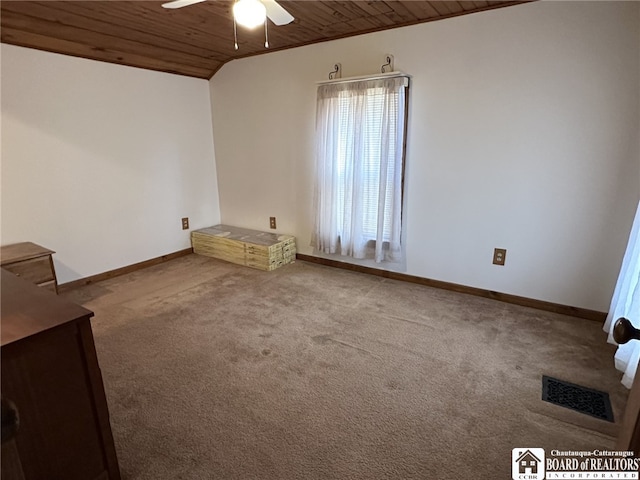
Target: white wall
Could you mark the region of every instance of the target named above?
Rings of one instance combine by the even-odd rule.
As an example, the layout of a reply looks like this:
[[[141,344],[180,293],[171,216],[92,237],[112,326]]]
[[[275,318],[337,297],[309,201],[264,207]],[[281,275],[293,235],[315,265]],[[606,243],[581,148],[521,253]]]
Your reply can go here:
[[[324,80],[335,62],[342,62],[343,77],[378,72],[385,53],[395,54],[396,68],[413,75],[406,170],[406,265],[396,269],[410,274],[601,311],[607,310],[640,192],[639,99],[640,4],[630,2],[538,2],[247,58],[226,64],[210,81],[222,222],[267,230],[269,216],[278,216],[278,231],[297,235],[299,252],[313,254],[311,246],[314,150],[315,81]],[[506,267],[491,265],[493,247],[507,248]]]
[[[59,279],[62,283],[135,263],[190,247],[189,232],[181,229],[181,217],[189,217],[192,228],[208,226],[220,221],[208,82],[194,79],[37,51],[3,44],[1,48],[2,174],[2,245],[23,241],[33,241],[56,251],[54,258]]]

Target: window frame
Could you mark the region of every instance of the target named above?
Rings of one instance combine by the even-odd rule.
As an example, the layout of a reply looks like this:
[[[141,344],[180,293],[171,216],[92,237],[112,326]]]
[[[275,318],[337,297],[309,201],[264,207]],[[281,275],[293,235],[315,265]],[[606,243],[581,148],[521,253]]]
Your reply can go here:
[[[405,183],[411,77],[398,71],[390,75],[357,78],[332,82],[318,82],[319,84],[360,82],[364,83],[351,89],[339,86],[335,90],[318,88],[316,119],[316,219],[313,243],[320,252],[345,255],[361,259],[369,257],[373,248],[376,262],[393,258],[401,260],[404,250],[403,241],[405,198]],[[371,164],[368,145],[372,145],[375,152],[372,167],[363,172],[364,164]],[[339,142],[345,142],[344,155],[340,149]],[[380,193],[386,197],[380,202]],[[352,188],[358,191],[355,197]],[[379,113],[379,117],[368,117]],[[350,122],[344,127],[344,121]]]

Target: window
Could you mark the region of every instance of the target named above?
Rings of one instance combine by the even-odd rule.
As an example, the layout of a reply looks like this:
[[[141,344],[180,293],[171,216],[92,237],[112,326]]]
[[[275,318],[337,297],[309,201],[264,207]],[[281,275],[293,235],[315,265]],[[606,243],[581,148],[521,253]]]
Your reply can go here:
[[[384,260],[397,261],[401,256],[401,214],[406,110],[406,91],[409,79],[403,75],[369,80],[324,84],[318,88],[316,132],[316,197],[315,247],[325,253],[336,253],[357,258],[374,258],[378,263]]]

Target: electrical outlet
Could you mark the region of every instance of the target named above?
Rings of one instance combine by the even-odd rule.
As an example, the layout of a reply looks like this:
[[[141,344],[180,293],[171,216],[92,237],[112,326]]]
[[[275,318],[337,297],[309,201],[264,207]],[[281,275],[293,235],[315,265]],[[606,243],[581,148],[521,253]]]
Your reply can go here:
[[[189,219],[188,217],[184,217],[183,219],[182,217],[182,229],[185,230],[189,229]]]
[[[494,250],[493,260],[493,264],[498,265],[504,266],[505,265],[506,253],[506,249],[502,249],[496,248]]]
[[[276,229],[276,217],[270,217],[270,228],[272,229]]]

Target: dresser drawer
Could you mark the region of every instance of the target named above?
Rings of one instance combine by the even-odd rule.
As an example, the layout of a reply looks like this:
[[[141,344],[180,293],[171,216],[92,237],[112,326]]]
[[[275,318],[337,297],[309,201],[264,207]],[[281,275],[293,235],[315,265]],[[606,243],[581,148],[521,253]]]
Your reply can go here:
[[[3,265],[3,268],[32,283],[39,284],[55,280],[55,277],[51,265],[50,256],[44,256],[9,264]]]
[[[46,281],[48,282],[38,284],[39,287],[50,291],[53,293],[57,293],[56,287],[57,289],[56,281],[54,280],[50,280],[52,281]]]

